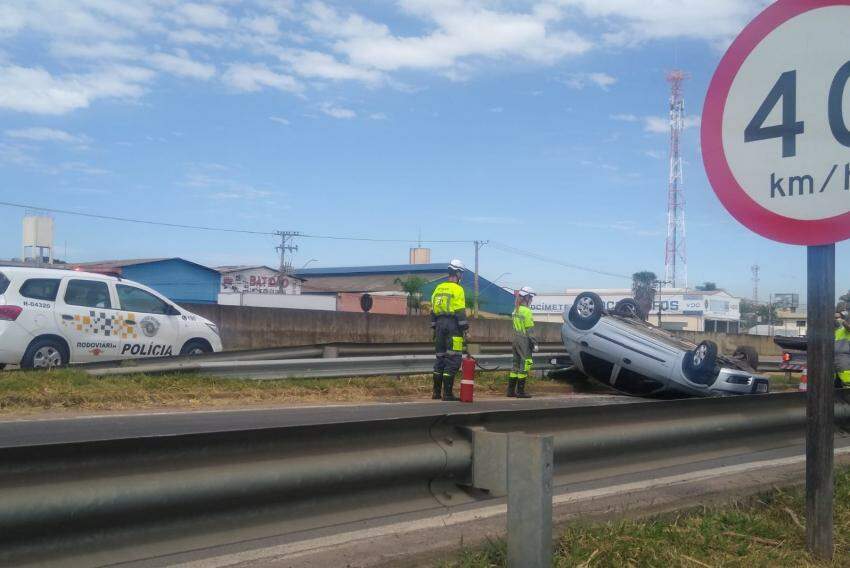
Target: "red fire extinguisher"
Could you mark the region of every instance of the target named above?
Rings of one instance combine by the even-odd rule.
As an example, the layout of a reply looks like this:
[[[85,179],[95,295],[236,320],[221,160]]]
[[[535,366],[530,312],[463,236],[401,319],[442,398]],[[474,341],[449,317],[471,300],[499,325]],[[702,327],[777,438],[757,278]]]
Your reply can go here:
[[[467,354],[461,363],[462,377],[460,391],[460,399],[462,402],[473,403],[473,398],[474,386],[475,370],[477,362],[471,355]]]

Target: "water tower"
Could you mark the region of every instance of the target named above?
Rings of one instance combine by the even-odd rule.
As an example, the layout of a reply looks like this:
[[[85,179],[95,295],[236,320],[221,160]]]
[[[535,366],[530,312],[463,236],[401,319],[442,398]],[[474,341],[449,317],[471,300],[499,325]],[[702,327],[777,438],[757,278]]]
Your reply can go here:
[[[54,230],[54,221],[52,217],[42,214],[28,212],[23,219],[23,235],[22,260],[53,264],[54,252],[53,242]]]

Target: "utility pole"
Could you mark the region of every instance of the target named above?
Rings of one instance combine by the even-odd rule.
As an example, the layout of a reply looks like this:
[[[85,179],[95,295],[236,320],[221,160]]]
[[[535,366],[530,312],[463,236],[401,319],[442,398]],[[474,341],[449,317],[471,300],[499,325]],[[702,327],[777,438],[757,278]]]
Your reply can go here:
[[[476,319],[479,315],[479,250],[490,241],[483,241],[475,240],[474,243],[475,250],[474,255],[474,290],[473,294],[474,302],[473,314]]]
[[[280,243],[276,248],[280,255],[280,260],[278,280],[278,290],[279,294],[284,294],[284,277],[292,272],[292,266],[291,262],[287,262],[286,257],[287,252],[293,253],[298,250],[298,246],[293,244],[294,238],[300,236],[300,232],[294,231],[277,231],[275,234],[281,238]]]

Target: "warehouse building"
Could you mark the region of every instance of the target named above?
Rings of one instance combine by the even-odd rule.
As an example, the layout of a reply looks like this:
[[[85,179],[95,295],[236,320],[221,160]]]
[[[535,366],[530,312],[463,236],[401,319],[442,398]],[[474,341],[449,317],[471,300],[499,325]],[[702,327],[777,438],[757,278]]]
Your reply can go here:
[[[221,282],[221,275],[217,270],[180,258],[166,258],[137,259],[127,260],[112,260],[74,264],[75,269],[112,275],[135,281],[150,287],[177,303],[217,303]]]

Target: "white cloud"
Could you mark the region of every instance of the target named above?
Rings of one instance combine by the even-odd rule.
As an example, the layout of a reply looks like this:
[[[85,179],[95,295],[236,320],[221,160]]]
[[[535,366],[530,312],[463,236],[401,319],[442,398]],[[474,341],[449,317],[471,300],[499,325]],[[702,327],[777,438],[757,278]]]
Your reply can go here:
[[[278,22],[273,16],[254,16],[256,17],[247,18],[240,23],[249,31],[255,33],[265,36],[276,37],[280,35],[280,31],[278,26]]]
[[[88,107],[94,100],[106,98],[137,98],[144,93],[144,84],[153,78],[153,72],[139,67],[117,66],[86,74],[54,76],[42,68],[32,68],[10,65],[0,67],[0,108],[38,114],[61,114],[74,110]]]
[[[148,59],[149,63],[159,70],[179,76],[184,77],[203,80],[207,80],[213,77],[216,73],[216,69],[214,65],[206,64],[192,60],[186,52],[182,50],[178,50],[176,54],[158,53],[151,55]]]
[[[191,25],[203,28],[226,28],[229,24],[229,18],[226,12],[214,5],[193,3],[188,3],[177,6],[176,15]]]
[[[235,90],[245,92],[257,92],[267,87],[290,92],[297,93],[303,90],[301,83],[291,76],[274,72],[265,65],[256,63],[252,64],[236,63],[229,66],[223,77],[224,82]]]
[[[132,60],[141,58],[145,55],[145,50],[135,45],[110,41],[84,42],[77,40],[61,40],[50,44],[50,51],[56,57],[62,59],[68,59],[72,58],[102,61],[115,60]]]
[[[271,116],[270,115],[269,120],[273,121],[283,125],[290,125],[290,121],[288,119],[281,117],[275,116]]]
[[[85,137],[73,135],[63,130],[44,127],[29,127],[31,128],[15,129],[6,130],[4,134],[10,138],[27,140],[32,141],[38,141],[59,142],[76,144],[85,143],[88,139]]]
[[[402,0],[401,5],[403,9],[431,24],[434,29],[422,36],[397,36],[392,34],[387,26],[366,19],[356,14],[344,16],[319,1],[308,5],[308,25],[312,30],[335,40],[334,48],[348,58],[355,65],[387,71],[403,69],[453,69],[467,59],[481,57],[496,59],[522,59],[542,64],[551,64],[565,57],[581,54],[590,49],[591,43],[570,30],[554,29],[547,14],[497,11],[484,8],[476,3],[465,3],[458,0],[432,1]]]
[[[180,44],[197,45],[212,47],[221,47],[224,43],[224,39],[218,36],[200,31],[195,29],[181,29],[168,32],[167,36],[169,41]]]
[[[388,116],[384,113],[380,112],[376,113],[369,114],[369,118],[373,120],[387,120]]]
[[[604,90],[608,90],[609,87],[617,82],[616,78],[608,74],[599,72],[593,72],[591,73],[574,73],[569,75],[564,79],[564,83],[569,87],[575,89],[583,89],[590,85],[594,85]]]
[[[368,69],[347,64],[341,62],[334,57],[323,52],[303,50],[287,50],[279,54],[279,58],[288,64],[295,74],[305,77],[319,78],[335,80],[355,80],[370,83],[379,83],[383,78],[383,73],[372,69]]]
[[[639,117],[633,114],[629,114],[623,113],[625,114],[615,114],[609,115],[610,119],[619,121],[628,122],[636,122],[640,120]]]
[[[653,133],[668,133],[670,130],[669,118],[660,116],[648,116],[644,118],[644,130]],[[687,130],[687,129],[700,126],[700,116],[686,116],[683,120],[683,129]]]
[[[643,152],[645,156],[655,159],[661,159],[665,157],[665,155],[662,151],[654,150],[647,150]]]
[[[493,107],[489,109],[490,112],[495,113],[500,113],[504,112],[504,108],[499,106],[495,107]]]
[[[328,116],[339,119],[351,119],[357,116],[356,112],[350,109],[342,107],[329,103],[323,103],[320,107],[321,112]]]
[[[578,8],[586,17],[607,25],[610,31],[604,37],[608,42],[623,45],[656,39],[683,37],[706,40],[718,44],[724,43],[735,36],[754,15],[770,2],[769,0],[687,0],[654,0],[650,2],[643,0],[557,0],[562,6]]]

